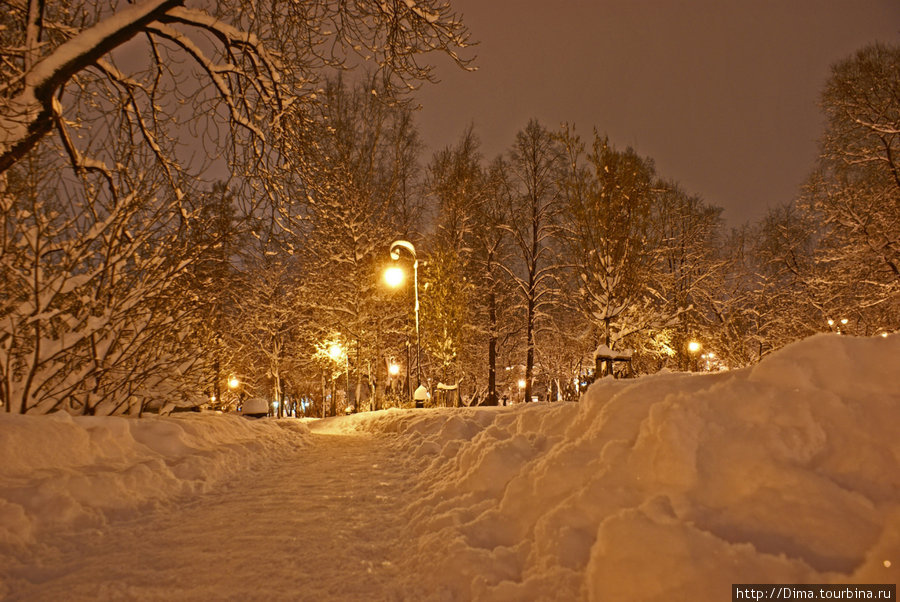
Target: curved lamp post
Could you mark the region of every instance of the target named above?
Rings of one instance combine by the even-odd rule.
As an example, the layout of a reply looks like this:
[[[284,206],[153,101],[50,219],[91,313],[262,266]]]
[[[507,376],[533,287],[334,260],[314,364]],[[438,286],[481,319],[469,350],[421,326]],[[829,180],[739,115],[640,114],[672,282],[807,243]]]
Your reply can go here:
[[[403,249],[410,253],[413,259],[414,283],[414,296],[416,346],[417,386],[421,384],[420,355],[420,337],[419,314],[418,281],[417,274],[418,262],[415,248],[410,242],[403,240],[397,240],[390,244],[390,252],[391,258],[395,261],[400,260],[400,250]]]

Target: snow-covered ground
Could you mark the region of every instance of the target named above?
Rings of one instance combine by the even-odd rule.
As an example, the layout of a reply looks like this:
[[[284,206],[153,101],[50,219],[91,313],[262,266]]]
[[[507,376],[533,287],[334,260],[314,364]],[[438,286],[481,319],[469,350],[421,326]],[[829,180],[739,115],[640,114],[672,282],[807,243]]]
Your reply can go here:
[[[148,419],[0,416],[0,598],[25,599],[584,600],[729,600],[732,583],[897,583],[900,569],[900,336],[868,339],[821,335],[785,348],[752,369],[703,375],[663,374],[630,381],[600,381],[578,404],[531,404],[508,408],[388,411],[317,421],[245,420],[234,416],[192,415]]]

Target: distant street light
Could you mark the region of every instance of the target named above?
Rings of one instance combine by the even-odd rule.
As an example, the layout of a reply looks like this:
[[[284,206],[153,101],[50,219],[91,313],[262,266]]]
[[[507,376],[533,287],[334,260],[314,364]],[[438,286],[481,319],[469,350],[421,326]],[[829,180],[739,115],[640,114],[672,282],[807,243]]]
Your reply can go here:
[[[237,377],[233,376],[228,380],[228,387],[231,389],[236,389],[240,384],[240,382]]]
[[[400,366],[393,361],[393,358],[388,366],[389,382],[389,386],[391,393],[396,392],[398,388],[396,380],[400,372]]]
[[[696,355],[700,350],[702,346],[697,340],[692,340],[688,342],[687,348],[690,354],[689,363],[689,371],[693,371],[695,367],[696,361]]]
[[[395,261],[400,260],[400,249],[405,249],[413,257],[414,285],[414,299],[415,321],[416,345],[417,385],[421,385],[420,337],[419,314],[418,281],[417,273],[418,263],[415,247],[410,242],[403,240],[397,240],[390,244],[390,252],[391,258]],[[385,274],[385,280],[392,286],[398,286],[402,283],[403,277],[398,280],[397,271],[403,272],[399,268],[395,267],[389,269]],[[393,274],[389,276],[389,271]]]
[[[828,327],[838,334],[846,334],[842,331],[842,327],[846,327],[850,319],[842,318],[836,322],[834,319],[829,318],[827,321]]]
[[[345,351],[343,347],[338,343],[333,343],[328,350],[328,354],[336,363],[343,359],[345,360],[346,382],[346,399],[347,407],[349,407],[350,397],[350,383],[349,360],[349,350]]]

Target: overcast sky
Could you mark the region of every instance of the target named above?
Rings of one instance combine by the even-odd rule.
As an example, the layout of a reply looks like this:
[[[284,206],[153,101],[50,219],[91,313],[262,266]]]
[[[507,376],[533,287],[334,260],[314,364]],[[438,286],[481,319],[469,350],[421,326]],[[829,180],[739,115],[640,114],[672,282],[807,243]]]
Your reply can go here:
[[[813,165],[823,124],[817,100],[832,64],[872,41],[900,44],[900,0],[450,0],[480,43],[476,48],[478,72],[468,74],[440,59],[438,66],[439,85],[427,86],[419,93],[421,132],[431,152],[455,142],[468,123],[474,123],[486,158],[505,151],[532,116],[552,129],[564,122],[574,123],[582,138],[591,139],[594,126],[620,148],[630,146],[655,160],[658,174],[725,209],[724,217],[732,225],[761,218],[768,207],[792,200]]]

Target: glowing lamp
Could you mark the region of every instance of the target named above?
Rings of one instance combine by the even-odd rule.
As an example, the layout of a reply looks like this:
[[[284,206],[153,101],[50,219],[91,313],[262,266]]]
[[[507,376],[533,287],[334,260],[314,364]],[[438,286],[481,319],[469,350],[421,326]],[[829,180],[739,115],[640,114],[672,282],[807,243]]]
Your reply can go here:
[[[404,271],[399,267],[393,266],[386,269],[384,273],[384,279],[386,284],[391,287],[394,288],[398,287],[403,284],[405,277]]]

